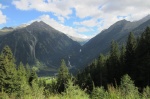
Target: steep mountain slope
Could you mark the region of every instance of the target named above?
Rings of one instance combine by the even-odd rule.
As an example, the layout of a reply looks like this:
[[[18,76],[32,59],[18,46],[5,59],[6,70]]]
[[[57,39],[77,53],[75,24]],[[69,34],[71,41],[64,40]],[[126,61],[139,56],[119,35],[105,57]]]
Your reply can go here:
[[[41,21],[42,22],[35,22],[28,26],[23,28],[17,29],[14,30],[7,33],[2,33],[0,36],[0,50],[6,45],[10,46],[17,60],[17,63],[22,62],[25,64],[28,63],[34,66],[38,59],[38,61],[44,64],[50,68],[54,69],[59,67],[61,59],[65,59],[69,64],[74,65],[75,63],[75,57],[77,52],[79,52],[80,46],[81,48],[80,44],[74,41],[64,34],[58,31]]]
[[[129,33],[132,32],[136,35],[134,36],[139,36],[140,33],[148,26],[150,26],[150,15],[149,15],[144,18],[140,20],[135,22],[131,22],[124,20],[119,21],[114,24],[107,29],[103,31],[93,38],[82,47],[80,55],[79,64],[78,66],[85,66],[90,63],[91,63],[92,60],[98,57],[100,53],[102,53],[107,54],[110,48],[109,49],[111,41],[114,40],[118,42],[119,44],[120,45],[126,41]]]

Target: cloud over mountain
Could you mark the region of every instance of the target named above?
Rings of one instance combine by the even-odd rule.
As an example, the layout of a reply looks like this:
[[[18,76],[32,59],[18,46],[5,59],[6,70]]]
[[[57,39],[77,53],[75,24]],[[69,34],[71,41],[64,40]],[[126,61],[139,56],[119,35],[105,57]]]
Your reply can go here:
[[[111,25],[119,20],[125,19],[129,21],[135,21],[140,19],[145,16],[149,14],[150,10],[150,5],[149,0],[142,1],[140,0],[120,0],[122,1],[114,0],[13,0],[12,4],[15,5],[16,8],[22,10],[35,10],[40,12],[49,13],[54,16],[57,17],[58,20],[54,20],[57,21],[59,23],[63,24],[63,26],[67,27],[68,30],[71,30],[68,28],[72,28],[74,30],[69,33],[73,33],[75,32],[79,34],[83,34],[81,33],[76,31],[74,31],[80,27],[81,28],[90,27],[87,33],[87,30],[84,34],[90,36],[95,35],[93,34],[98,33],[104,29],[108,28]],[[94,31],[89,34],[87,34],[91,31],[91,27],[94,28]],[[65,23],[71,22],[69,26],[64,23],[67,22]]]
[[[1,4],[0,5],[0,24],[6,23],[6,17],[2,12],[1,10],[6,8],[7,7]]]

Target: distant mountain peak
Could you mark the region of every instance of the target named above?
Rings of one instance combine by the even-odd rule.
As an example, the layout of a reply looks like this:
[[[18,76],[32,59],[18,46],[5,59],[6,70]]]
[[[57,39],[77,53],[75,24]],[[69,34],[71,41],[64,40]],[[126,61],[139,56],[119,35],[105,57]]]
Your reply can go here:
[[[119,26],[123,27],[129,23],[131,22],[129,21],[128,21],[124,19],[119,21],[118,21],[109,27],[110,30],[114,29],[114,28]]]
[[[49,25],[45,23],[46,22],[40,21],[35,21],[31,24],[36,24],[45,25]]]
[[[14,28],[10,27],[3,27],[2,30],[12,30]]]
[[[41,21],[38,22],[41,24],[47,24],[45,22]]]
[[[17,29],[23,28],[28,26],[28,24],[22,24],[14,28]]]
[[[42,29],[47,30],[54,29],[54,28],[42,21],[35,21],[26,27],[29,29],[29,28],[33,30],[33,29],[37,29],[44,30]]]
[[[125,24],[131,21],[127,21],[126,19],[122,19],[124,20],[117,21],[116,24]]]
[[[48,25],[42,21],[34,21],[34,22],[29,25]]]

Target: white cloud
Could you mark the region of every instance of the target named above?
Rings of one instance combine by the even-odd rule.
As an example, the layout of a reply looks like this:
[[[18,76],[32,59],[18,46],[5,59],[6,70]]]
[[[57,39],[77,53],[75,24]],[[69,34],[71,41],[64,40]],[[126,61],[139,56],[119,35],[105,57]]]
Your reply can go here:
[[[62,1],[56,0],[47,0],[47,2],[44,1],[46,0],[13,0],[12,5],[13,3],[16,7],[17,8],[21,10],[32,10],[32,9],[43,12],[51,12],[55,14],[56,15],[60,15],[67,18],[70,13],[71,15],[72,11],[70,8],[71,7],[65,6],[67,5],[67,1],[69,0],[60,0]]]
[[[81,22],[74,22],[73,24],[77,25],[81,25],[89,27],[94,27],[98,25],[99,23],[98,24],[97,20],[91,19],[89,20],[85,20]]]
[[[7,19],[6,15],[3,14],[1,10],[0,11],[0,24],[2,24],[6,23],[6,19]],[[8,6],[5,6],[1,4],[0,5],[0,9],[4,9]]]
[[[71,28],[68,26],[63,25],[64,22],[68,20],[66,19],[72,18],[71,14],[77,16],[72,16],[80,19],[80,21],[78,20],[74,20],[74,23],[71,23],[78,26],[80,25],[83,27],[97,27],[100,31],[107,28],[115,22],[124,18],[130,21],[133,21],[138,20],[150,13],[150,4],[149,0],[143,0],[145,1],[139,0],[95,0],[47,0],[45,3],[45,0],[13,0],[13,3],[16,7],[17,8],[21,10],[35,10],[45,12],[50,12],[54,14],[62,24],[61,23],[63,30],[67,30],[70,28],[69,31],[68,32],[76,33],[75,29]],[[125,16],[123,17],[117,18],[119,17],[117,16]],[[85,19],[87,18],[91,18],[89,20]],[[71,10],[74,9],[75,11]]]
[[[4,15],[3,14],[0,10],[0,24],[6,23],[6,16]]]
[[[62,23],[64,23],[65,19],[63,17],[59,16],[58,15],[58,20]]]
[[[80,33],[85,32],[89,32],[94,30],[88,28],[82,27],[80,27],[75,30]]]
[[[145,0],[144,2],[140,0],[119,0],[121,1],[115,0],[45,0],[13,0],[13,2],[12,2],[16,7],[17,8],[21,10],[30,10],[34,9],[38,11],[47,12],[51,12],[55,14],[56,15],[60,15],[64,17],[68,17],[69,15],[73,13],[72,10],[72,8],[74,8],[76,12],[77,13],[75,13],[77,17],[82,18],[89,17],[104,18],[105,14],[110,15],[115,15],[113,16],[121,15],[125,15],[125,16],[130,14],[134,16],[137,13],[145,12],[145,10],[147,15],[150,9],[150,5],[149,0]],[[136,16],[139,17],[140,17],[140,15]],[[145,15],[146,14],[142,15],[145,16]]]
[[[125,19],[130,21],[134,21],[138,20],[147,15],[150,14],[150,4],[149,0],[144,1],[144,2],[140,0],[120,0],[122,1],[114,0],[85,0],[83,4],[81,3],[76,6],[75,5],[76,11],[77,16],[81,18],[91,17],[93,17],[89,20],[84,21],[76,22],[73,24],[80,25],[89,26],[93,27],[96,26],[98,27],[100,31],[107,28],[111,25],[117,21],[118,21],[124,18],[116,18],[119,16],[125,16]],[[103,19],[101,21],[97,22],[95,21],[99,19]]]
[[[5,6],[1,4],[0,5],[0,9],[4,9],[8,7],[9,6]]]

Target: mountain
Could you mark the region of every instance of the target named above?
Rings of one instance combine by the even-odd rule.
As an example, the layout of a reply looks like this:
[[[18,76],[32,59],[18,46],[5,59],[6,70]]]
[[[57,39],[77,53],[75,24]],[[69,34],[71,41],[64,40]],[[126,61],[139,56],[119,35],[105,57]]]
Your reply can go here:
[[[55,73],[59,67],[61,59],[65,59],[66,62],[68,67],[73,70],[82,68],[88,64],[89,64],[96,58],[100,55],[100,53],[106,54],[109,52],[110,46],[111,41],[114,40],[118,42],[119,46],[126,42],[128,36],[130,32],[134,33],[136,37],[140,35],[144,30],[147,26],[150,26],[150,15],[149,15],[144,18],[140,20],[133,22],[122,20],[119,21],[110,26],[109,28],[104,30],[100,33],[88,41],[88,40],[68,36],[61,32],[55,29],[43,22],[42,21],[38,22],[36,21],[29,25],[25,25],[21,26],[18,28],[4,27],[4,28],[0,30],[0,52],[4,46],[7,45],[11,48],[14,55],[16,59],[17,64],[19,64],[19,62],[23,62],[24,64],[28,63],[34,67],[40,69],[39,75],[50,75],[50,73]]]
[[[25,64],[28,63],[31,65],[41,64],[46,67],[44,68],[42,73],[46,73],[46,71],[51,70],[56,70],[60,65],[61,59],[65,59],[65,60],[69,66],[74,66],[77,53],[78,53],[80,48],[81,48],[80,44],[74,41],[68,37],[68,36],[61,32],[56,30],[48,25],[41,21],[42,22],[34,22],[26,27],[15,29],[12,31],[6,33],[2,33],[0,36],[0,51],[6,45],[7,45],[11,48],[14,55],[16,59],[17,63],[22,62]]]
[[[3,27],[2,30],[12,30],[14,28],[10,27]]]
[[[88,66],[86,65],[92,62],[92,60],[93,60],[99,56],[101,54],[99,53],[107,54],[109,52],[110,46],[111,41],[114,40],[118,42],[120,46],[124,43],[125,43],[130,32],[132,32],[134,33],[136,37],[140,35],[144,30],[147,26],[150,26],[150,15],[147,16],[142,19],[138,21],[132,22],[124,20],[119,21],[110,26],[109,28],[103,31],[90,40],[84,45],[83,46],[81,50],[79,55],[80,59],[78,61],[79,65],[77,66]]]

